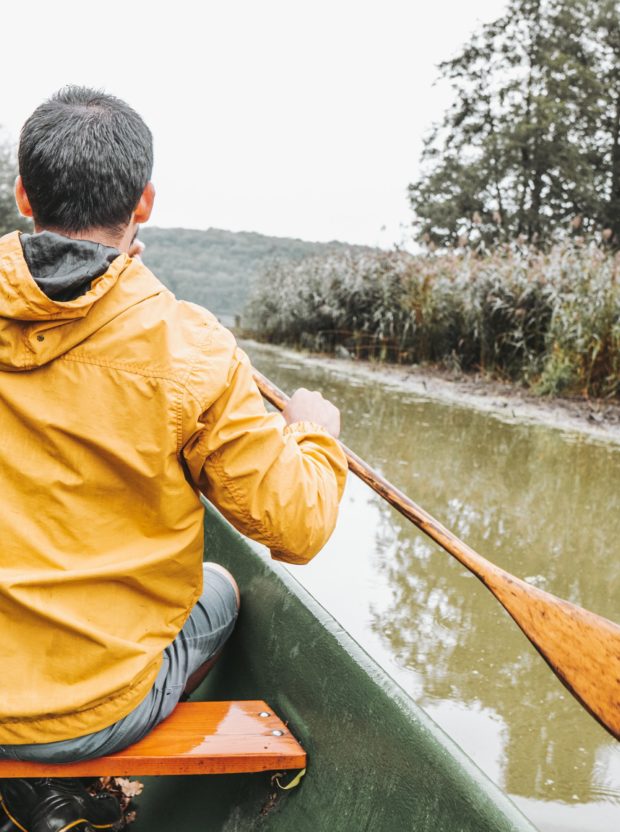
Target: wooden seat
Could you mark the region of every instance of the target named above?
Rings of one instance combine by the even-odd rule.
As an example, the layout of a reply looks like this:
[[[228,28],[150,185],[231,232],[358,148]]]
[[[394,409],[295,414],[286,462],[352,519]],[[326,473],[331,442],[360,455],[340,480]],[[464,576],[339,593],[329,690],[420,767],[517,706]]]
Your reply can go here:
[[[306,766],[306,754],[285,725],[264,701],[231,701],[227,702],[200,702],[179,704],[171,716],[153,730],[146,738],[118,753],[88,761],[64,764],[49,764],[0,760],[0,777],[46,777],[155,775],[176,774],[181,775],[257,772],[281,769],[300,769]]]

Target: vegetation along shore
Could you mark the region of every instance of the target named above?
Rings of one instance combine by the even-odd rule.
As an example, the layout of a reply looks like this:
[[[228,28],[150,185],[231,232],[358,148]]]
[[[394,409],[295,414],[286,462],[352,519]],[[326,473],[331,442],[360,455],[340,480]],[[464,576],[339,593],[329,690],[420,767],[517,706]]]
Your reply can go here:
[[[261,340],[351,357],[410,365],[428,363],[456,373],[483,373],[504,382],[514,382],[535,394],[583,396],[616,401],[620,394],[620,291],[617,282],[620,258],[592,243],[565,241],[544,251],[511,245],[481,256],[469,251],[416,256],[400,251],[347,252],[307,258],[297,263],[273,263],[265,272],[248,310],[247,328]]]

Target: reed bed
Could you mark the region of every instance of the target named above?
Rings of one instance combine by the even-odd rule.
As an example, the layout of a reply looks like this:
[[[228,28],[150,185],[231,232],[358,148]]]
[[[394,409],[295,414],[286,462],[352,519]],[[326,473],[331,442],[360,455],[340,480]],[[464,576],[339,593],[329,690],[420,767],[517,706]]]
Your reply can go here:
[[[308,258],[296,264],[276,261],[266,268],[248,308],[248,328],[262,340],[359,358],[410,364],[433,362],[464,372],[480,371],[525,385],[541,394],[618,398],[620,394],[620,294],[617,281],[620,257],[592,243],[574,241],[558,244],[544,253],[513,244],[485,254],[461,252],[415,256],[401,251],[346,252]]]

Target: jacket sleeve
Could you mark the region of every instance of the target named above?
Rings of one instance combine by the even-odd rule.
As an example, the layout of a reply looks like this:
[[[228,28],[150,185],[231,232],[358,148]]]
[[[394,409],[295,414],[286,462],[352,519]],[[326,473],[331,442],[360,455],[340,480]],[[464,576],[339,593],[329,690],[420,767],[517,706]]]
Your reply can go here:
[[[184,459],[193,481],[203,493],[239,531],[269,547],[273,558],[293,563],[306,563],[326,544],[336,524],[338,505],[343,493],[347,470],[346,458],[338,442],[323,428],[312,423],[300,422],[287,426],[280,414],[267,412],[253,377],[249,360],[240,348],[234,348],[225,388],[200,415],[195,431],[183,449]]]

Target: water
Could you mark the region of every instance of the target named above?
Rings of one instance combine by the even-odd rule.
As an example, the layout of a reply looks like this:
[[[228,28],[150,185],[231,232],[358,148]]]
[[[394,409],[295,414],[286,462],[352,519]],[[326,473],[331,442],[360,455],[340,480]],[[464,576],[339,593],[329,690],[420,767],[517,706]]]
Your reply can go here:
[[[570,696],[490,593],[470,574],[360,482],[350,476],[338,526],[330,542],[311,564],[290,570],[343,625],[515,802],[542,832],[618,832],[620,828],[620,746]],[[320,389],[343,410],[343,441],[489,560],[549,591],[611,619],[620,622],[620,449],[543,427],[506,424],[484,413],[420,399],[378,383],[360,382],[253,345],[249,351],[256,366],[286,391],[301,386]]]

